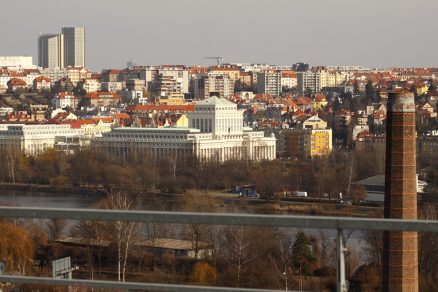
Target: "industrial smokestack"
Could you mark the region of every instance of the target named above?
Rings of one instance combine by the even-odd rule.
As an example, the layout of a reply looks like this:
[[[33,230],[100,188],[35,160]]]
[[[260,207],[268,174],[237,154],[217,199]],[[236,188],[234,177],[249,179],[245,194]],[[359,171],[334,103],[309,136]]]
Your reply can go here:
[[[417,219],[417,193],[416,170],[416,141],[415,118],[415,107],[414,94],[403,90],[393,89],[388,96],[388,104],[386,134],[386,161],[384,217],[396,219]],[[388,232],[384,232],[382,287],[382,291],[418,291],[418,245],[417,232]]]

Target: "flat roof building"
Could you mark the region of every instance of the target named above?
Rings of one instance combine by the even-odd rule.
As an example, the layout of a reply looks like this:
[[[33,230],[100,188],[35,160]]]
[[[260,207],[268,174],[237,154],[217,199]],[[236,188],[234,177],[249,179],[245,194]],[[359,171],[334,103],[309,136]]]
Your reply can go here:
[[[196,104],[194,112],[189,112],[189,127],[138,128],[115,128],[111,132],[103,134],[101,138],[97,138],[91,143],[95,148],[112,155],[122,157],[132,154],[148,156],[156,160],[171,158],[181,158],[193,156],[202,161],[216,160],[220,162],[231,160],[240,160],[244,159],[255,160],[270,160],[275,159],[276,147],[276,139],[272,137],[265,137],[263,132],[243,127],[243,113],[237,109],[237,105],[227,100],[214,96]]]

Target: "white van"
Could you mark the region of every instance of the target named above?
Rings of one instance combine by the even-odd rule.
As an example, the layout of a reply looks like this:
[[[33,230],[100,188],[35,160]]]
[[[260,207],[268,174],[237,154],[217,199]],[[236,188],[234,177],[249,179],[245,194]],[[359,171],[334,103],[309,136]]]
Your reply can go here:
[[[294,196],[299,197],[307,197],[308,193],[307,195],[307,192],[301,191],[295,191],[293,194]]]

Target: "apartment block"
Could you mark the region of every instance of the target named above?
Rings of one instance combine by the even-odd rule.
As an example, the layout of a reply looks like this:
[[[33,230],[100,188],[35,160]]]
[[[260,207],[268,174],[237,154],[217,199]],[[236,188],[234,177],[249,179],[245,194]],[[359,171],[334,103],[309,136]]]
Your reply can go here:
[[[281,73],[279,72],[272,72],[266,71],[268,72],[261,72],[257,73],[257,93],[269,94],[274,96],[278,96],[280,95],[282,90],[281,77]]]
[[[194,93],[195,99],[205,99],[213,95],[217,96],[221,98],[225,97],[229,97],[230,95],[234,94],[234,82],[226,75],[214,73],[206,73],[208,74],[203,74],[197,77],[193,81],[194,89]]]

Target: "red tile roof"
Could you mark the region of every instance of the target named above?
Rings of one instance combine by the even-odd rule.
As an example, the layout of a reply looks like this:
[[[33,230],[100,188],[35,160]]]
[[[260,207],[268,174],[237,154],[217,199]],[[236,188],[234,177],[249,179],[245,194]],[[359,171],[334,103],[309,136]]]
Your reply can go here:
[[[119,119],[128,119],[131,117],[126,113],[117,113],[113,115],[114,118]]]
[[[84,96],[84,98],[96,99],[103,98],[108,98],[110,96],[114,99],[120,99],[120,95],[119,97],[116,93],[108,92],[91,92]]]
[[[47,77],[43,76],[40,76],[36,78],[35,77],[34,82],[40,82],[44,81],[47,82],[51,82],[51,79]]]
[[[11,78],[8,83],[10,83],[12,85],[22,85],[26,86],[27,84],[24,80],[17,78]]]
[[[194,111],[194,104],[182,105],[169,105],[161,104],[157,105],[153,104],[148,104],[144,105],[131,105],[126,107],[126,111],[130,112],[153,111],[173,111],[186,112],[190,112]]]

